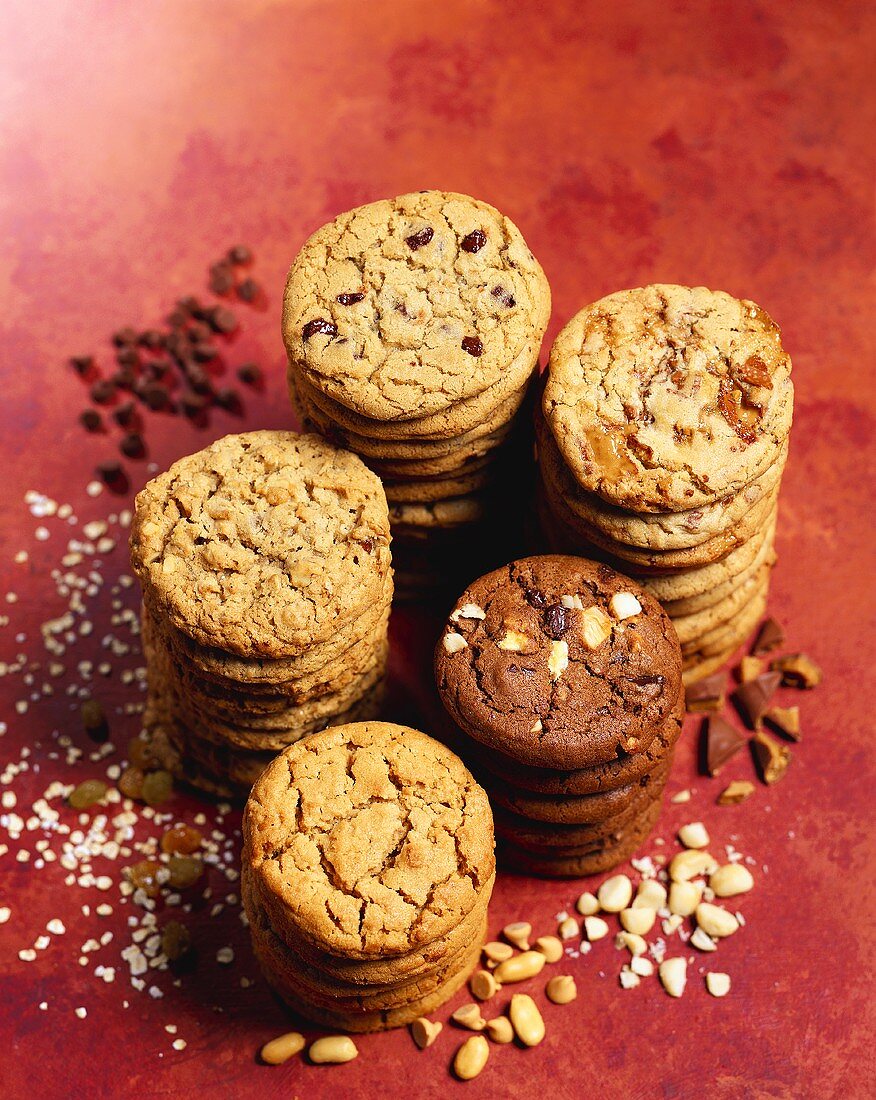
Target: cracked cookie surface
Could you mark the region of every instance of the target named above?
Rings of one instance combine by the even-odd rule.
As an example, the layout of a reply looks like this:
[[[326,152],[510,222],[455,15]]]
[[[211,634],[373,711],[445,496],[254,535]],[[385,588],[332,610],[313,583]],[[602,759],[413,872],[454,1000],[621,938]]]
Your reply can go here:
[[[538,767],[578,769],[609,762],[623,753],[644,752],[679,698],[681,662],[679,645],[671,623],[656,601],[626,577],[586,559],[551,554],[519,560],[474,581],[458,600],[436,648],[435,669],[441,700],[458,725],[475,739],[523,763]],[[620,617],[636,605],[637,612]]]
[[[382,588],[390,566],[388,510],[385,495],[378,478],[355,455],[335,448],[318,437],[278,431],[260,431],[224,437],[199,453],[183,458],[147,485],[137,496],[131,534],[131,561],[153,610],[195,641],[247,657],[291,657],[327,639],[363,610]]]
[[[481,393],[499,381],[512,363],[520,362],[528,371],[535,363],[550,311],[550,290],[543,272],[516,226],[492,206],[461,194],[426,190],[372,203],[347,212],[321,228],[307,241],[290,269],[284,298],[283,334],[291,366],[330,398],[361,415],[385,421],[421,418]]]
[[[543,401],[544,415],[565,461],[582,487],[619,506],[639,511],[681,511],[704,506],[741,490],[772,463],[791,426],[793,403],[790,357],[783,351],[778,327],[757,304],[703,288],[656,285],[610,295],[580,311],[563,329],[552,347]]]
[[[353,958],[400,955],[447,934],[472,910],[494,871],[492,814],[485,793],[454,753],[421,732],[389,723],[367,722],[340,726],[314,735],[279,755],[255,784],[244,817],[244,859],[273,922],[330,953]]]

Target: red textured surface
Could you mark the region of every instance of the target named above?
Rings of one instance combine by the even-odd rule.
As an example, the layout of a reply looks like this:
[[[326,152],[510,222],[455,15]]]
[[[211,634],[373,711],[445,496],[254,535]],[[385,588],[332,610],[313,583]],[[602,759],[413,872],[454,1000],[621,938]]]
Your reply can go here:
[[[20,597],[0,635],[0,659],[38,649],[38,624],[59,610],[45,572],[59,559],[59,526],[43,545],[21,500],[29,487],[74,504],[80,519],[105,515],[111,504],[83,496],[91,468],[110,448],[77,427],[82,384],[63,367],[66,354],[94,349],[120,324],[154,322],[184,293],[201,291],[206,265],[239,238],[253,245],[269,300],[265,311],[249,313],[233,356],[258,359],[268,371],[265,392],[247,398],[247,426],[288,425],[278,307],[285,268],[307,233],[340,210],[370,199],[428,186],[458,189],[490,200],[516,219],[549,275],[555,297],[549,338],[579,306],[609,291],[653,281],[702,283],[756,299],[779,321],[796,368],[797,414],[782,503],[772,605],[794,645],[815,655],[826,671],[824,687],[800,699],[806,735],[783,782],[733,809],[714,806],[725,779],[750,776],[750,761],[740,755],[717,781],[696,777],[694,728],[681,744],[669,790],[694,787],[691,804],[667,806],[657,833],[668,839],[685,820],[704,819],[717,845],[728,841],[757,860],[757,889],[740,903],[748,925],[706,962],[733,975],[733,990],[723,1002],[708,998],[696,966],[683,1001],[670,1001],[653,979],[626,993],[616,985],[621,959],[608,940],[563,968],[577,977],[581,996],[571,1007],[546,1006],[548,1037],[539,1049],[494,1048],[476,1095],[728,1097],[871,1096],[874,1016],[870,967],[874,893],[872,693],[862,686],[872,669],[873,248],[874,22],[864,3],[648,2],[604,3],[408,2],[81,2],[7,0],[0,8],[0,357],[5,472],[0,485],[0,586]],[[241,991],[238,977],[255,971],[233,910],[199,921],[208,949],[197,972],[159,1001],[98,981],[76,962],[78,944],[94,932],[57,865],[38,874],[10,854],[0,857],[0,903],[13,906],[13,918],[0,928],[0,1079],[3,1097],[234,1096],[439,1096],[462,1089],[446,1071],[459,1037],[447,1031],[422,1055],[404,1032],[361,1039],[359,1060],[344,1068],[260,1067],[254,1053],[287,1019],[260,983]],[[14,781],[20,804],[37,797],[49,780],[90,774],[43,758],[55,727],[82,738],[61,695],[16,716],[20,687],[1,679],[4,762],[33,741],[41,771]],[[438,616],[402,610],[393,621],[396,714],[433,724],[427,664]],[[582,885],[502,878],[492,908],[494,931],[512,918],[528,918],[546,932]],[[149,456],[161,466],[237,424],[220,413],[207,432],[153,416]],[[32,964],[16,957],[56,915],[70,928]],[[219,971],[212,951],[230,941],[236,964]],[[169,1049],[168,1021],[188,1040],[183,1054]],[[125,909],[103,923],[122,939]],[[112,679],[102,690],[109,702],[124,697]],[[125,568],[121,547],[108,562],[107,573]],[[31,549],[28,567],[11,561],[21,548]],[[178,800],[180,814],[198,810],[196,799]]]

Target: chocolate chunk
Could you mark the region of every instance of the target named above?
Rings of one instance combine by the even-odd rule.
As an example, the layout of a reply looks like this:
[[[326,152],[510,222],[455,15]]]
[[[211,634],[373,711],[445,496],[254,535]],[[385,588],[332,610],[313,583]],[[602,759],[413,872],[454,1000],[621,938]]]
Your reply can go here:
[[[253,278],[247,278],[240,283],[236,288],[238,297],[243,301],[248,302],[252,302],[258,297],[261,292],[261,287]]]
[[[762,779],[766,784],[771,785],[782,778],[791,760],[791,753],[787,746],[783,745],[762,731],[755,734],[750,743],[752,754]]]
[[[101,417],[97,410],[91,409],[86,409],[80,415],[80,421],[85,429],[90,432],[96,432],[102,430],[103,422]]]
[[[711,776],[717,775],[724,766],[745,744],[746,738],[733,726],[722,717],[717,714],[708,718],[705,723],[706,761],[706,772]]]
[[[508,290],[499,284],[491,289],[491,295],[498,300],[507,308],[511,308],[516,305],[516,300]]]
[[[434,235],[434,230],[427,226],[415,233],[404,238],[409,248],[414,251],[428,244],[432,239]]]
[[[754,791],[754,785],[750,782],[746,780],[734,780],[721,793],[716,800],[719,805],[733,805],[738,804],[746,800]]]
[[[640,697],[643,695],[648,699],[656,698],[660,693],[664,684],[664,677],[661,675],[643,675],[627,678],[627,682],[635,686],[637,693]]]
[[[124,436],[119,445],[122,453],[129,458],[142,458],[145,454],[145,447],[143,439],[138,433],[133,432]]]
[[[141,419],[133,402],[128,401],[116,408],[112,414],[113,418],[120,426],[132,429],[139,428],[141,423]]]
[[[752,729],[757,730],[761,728],[763,714],[768,708],[770,700],[781,682],[781,674],[774,672],[767,672],[761,674],[755,679],[740,685],[734,692],[734,699],[743,715]]]
[[[769,618],[762,623],[751,650],[753,656],[760,656],[775,650],[784,643],[785,637],[783,629],[775,619]]]
[[[480,357],[483,352],[483,344],[479,337],[471,337],[467,336],[462,339],[461,345],[463,350],[474,357]]]
[[[322,334],[327,335],[330,339],[336,337],[338,333],[336,325],[332,322],[322,318],[318,318],[308,322],[302,329],[302,337],[305,342],[317,334]]]
[[[800,712],[798,706],[785,707],[771,707],[764,714],[764,720],[770,724],[789,739],[799,743],[801,739]]]
[[[73,369],[80,375],[84,377],[91,373],[94,368],[95,364],[93,357],[89,356],[78,356],[70,358],[69,362]]]
[[[135,329],[129,326],[120,330],[113,334],[112,339],[113,344],[118,347],[133,345],[137,342],[138,335]]]
[[[485,233],[478,229],[466,235],[461,242],[460,248],[467,253],[477,253],[486,243],[487,239]]]
[[[336,300],[339,304],[347,306],[359,303],[365,298],[364,292],[352,292],[339,294],[336,298]]]
[[[566,610],[561,604],[554,604],[547,608],[543,616],[543,624],[544,632],[551,638],[555,640],[561,639],[567,630],[568,622]]]
[[[822,678],[822,671],[807,655],[800,653],[785,656],[772,662],[772,668],[780,673],[782,684],[801,689],[810,689],[818,685]]]
[[[115,396],[116,388],[112,381],[105,379],[101,379],[94,383],[90,391],[90,395],[93,401],[98,404],[106,404],[111,402]]]
[[[236,245],[228,251],[227,258],[230,263],[237,265],[242,265],[249,264],[253,259],[253,254],[250,248],[244,245]]]
[[[720,672],[703,678],[685,687],[686,711],[693,713],[720,710],[724,705],[726,689],[726,673]]]
[[[237,371],[237,375],[242,383],[253,386],[260,384],[264,378],[260,367],[254,363],[247,363],[240,366]]]

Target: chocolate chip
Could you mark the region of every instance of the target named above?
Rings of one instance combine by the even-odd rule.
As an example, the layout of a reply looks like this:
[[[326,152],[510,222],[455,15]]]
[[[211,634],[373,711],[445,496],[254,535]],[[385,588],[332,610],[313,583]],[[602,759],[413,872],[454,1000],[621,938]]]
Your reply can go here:
[[[751,651],[754,656],[761,656],[779,647],[784,643],[785,637],[783,629],[775,619],[769,618],[762,623],[757,635]]]
[[[498,300],[507,308],[511,308],[516,305],[516,300],[510,292],[499,284],[491,289],[491,295]]]
[[[230,388],[226,388],[217,392],[214,396],[215,404],[229,412],[239,415],[243,410],[240,398],[236,391]]]
[[[129,401],[116,408],[112,414],[114,420],[121,426],[127,428],[138,428],[141,422],[140,417],[133,402]]]
[[[87,431],[94,432],[101,430],[103,423],[100,415],[95,409],[86,409],[80,415],[80,421]]]
[[[117,485],[123,481],[126,481],[122,464],[116,461],[108,461],[99,464],[96,468],[96,472],[107,485]]]
[[[188,383],[192,390],[203,394],[208,393],[211,389],[211,381],[209,376],[203,367],[196,363],[190,363],[186,365],[185,373]]]
[[[214,359],[218,356],[219,352],[215,345],[207,343],[199,343],[194,346],[192,353],[196,361],[203,362],[208,362]]]
[[[740,684],[733,694],[734,699],[752,729],[757,730],[761,728],[763,714],[768,708],[770,700],[781,682],[782,676],[780,672],[763,673],[753,680]]]
[[[140,362],[139,356],[135,347],[131,346],[125,346],[118,351],[116,355],[116,360],[119,365],[123,367],[137,367]]]
[[[193,321],[189,326],[186,333],[189,342],[194,344],[204,342],[209,342],[212,332],[209,326],[200,321]]]
[[[365,296],[364,292],[352,292],[339,294],[335,300],[340,304],[346,306],[356,304],[364,300]]]
[[[106,404],[112,401],[115,395],[116,387],[112,381],[104,379],[95,382],[90,391],[91,398],[98,404]]]
[[[119,446],[122,453],[129,458],[141,458],[145,453],[145,446],[142,437],[137,433],[128,433],[121,441]]]
[[[151,329],[140,333],[138,337],[138,343],[142,346],[150,350],[159,350],[163,347],[164,341],[164,336],[159,330]]]
[[[240,366],[237,371],[237,375],[240,381],[248,385],[258,385],[263,380],[263,375],[260,367],[254,363],[247,363]]]
[[[227,254],[227,258],[230,263],[238,265],[244,265],[250,263],[253,258],[253,253],[249,247],[242,245],[236,245],[231,248]]]
[[[261,286],[254,280],[249,278],[242,281],[237,287],[237,294],[240,299],[246,302],[252,302],[258,297],[261,291]]]
[[[487,239],[485,233],[478,229],[466,235],[461,242],[460,246],[463,251],[470,253],[476,253],[485,245]]]
[[[219,306],[211,309],[205,319],[210,326],[216,331],[224,334],[228,334],[236,329],[238,323],[234,313],[226,307]]]
[[[118,347],[122,347],[135,344],[138,337],[136,330],[129,326],[122,329],[113,334],[112,339],[113,344]]]
[[[463,350],[474,357],[480,357],[483,352],[483,344],[479,337],[466,337],[462,339],[461,345]]]
[[[543,616],[543,627],[546,634],[551,638],[555,640],[561,639],[566,632],[568,624],[566,610],[561,604],[554,604],[547,608]]]
[[[736,728],[720,716],[716,715],[707,719],[704,730],[705,734],[705,761],[707,773],[711,776],[717,775],[723,767],[742,747],[745,743],[746,739]]]
[[[158,411],[167,408],[170,404],[170,399],[167,390],[162,386],[156,383],[148,383],[139,389],[138,394],[146,405],[153,411]]]
[[[373,539],[368,537],[360,541],[360,545],[362,546],[366,553],[370,554],[373,551],[375,543]]]
[[[69,362],[73,369],[82,376],[88,375],[94,369],[94,358],[90,356],[78,356],[70,358]]]
[[[411,250],[415,251],[429,243],[432,239],[434,235],[434,230],[427,226],[415,233],[406,237],[406,243]]]
[[[705,677],[685,687],[686,711],[693,713],[716,710],[720,710],[724,703],[726,688],[726,673],[721,672]]]
[[[308,322],[303,328],[302,333],[302,337],[305,342],[318,333],[326,335],[330,338],[336,337],[338,333],[336,325],[332,322],[322,318],[318,318]]]
[[[185,416],[192,417],[196,417],[206,409],[209,403],[209,399],[205,394],[197,392],[193,390],[184,390],[180,397],[180,406]]]
[[[202,308],[199,299],[194,296],[190,295],[182,298],[177,302],[177,307],[181,310],[188,316],[196,316]]]
[[[664,677],[661,675],[644,675],[627,678],[628,682],[632,684],[648,699],[652,699],[657,697],[662,689],[664,684]]]

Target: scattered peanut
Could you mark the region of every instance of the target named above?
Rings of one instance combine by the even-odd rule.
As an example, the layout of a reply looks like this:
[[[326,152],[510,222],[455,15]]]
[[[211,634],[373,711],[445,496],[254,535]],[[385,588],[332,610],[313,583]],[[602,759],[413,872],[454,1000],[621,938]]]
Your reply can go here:
[[[641,977],[645,977],[652,976],[654,972],[654,963],[643,955],[635,955],[631,960],[629,966],[632,972]]]
[[[512,994],[509,1012],[511,1023],[518,1038],[525,1046],[530,1047],[537,1046],[545,1037],[545,1026],[541,1014],[532,997],[526,994]]]
[[[458,1049],[454,1058],[453,1068],[458,1078],[465,1081],[473,1079],[481,1073],[487,1062],[489,1055],[489,1046],[487,1040],[481,1035],[475,1035],[468,1038]]]
[[[414,1021],[410,1026],[412,1036],[417,1047],[421,1050],[425,1049],[433,1044],[442,1030],[444,1025],[440,1022],[427,1019],[429,1018],[421,1017]]]
[[[568,1004],[577,998],[577,988],[574,978],[569,975],[559,975],[549,979],[545,987],[546,995],[551,1002],[560,1005]]]
[[[719,906],[702,901],[696,908],[696,918],[698,926],[704,930],[708,935],[714,938],[723,938],[734,934],[740,926],[736,916]]]
[[[564,951],[561,940],[557,936],[548,935],[537,938],[535,945],[535,949],[544,955],[548,963],[556,963],[563,957]]]
[[[473,974],[469,983],[472,994],[478,1001],[486,1001],[496,994],[499,988],[499,985],[496,980],[493,973],[485,970],[479,970]]]
[[[665,906],[667,901],[667,891],[663,884],[655,879],[643,879],[638,887],[636,896],[632,904],[633,909],[642,908],[657,910]]]
[[[454,1011],[451,1017],[451,1021],[458,1026],[473,1031],[480,1031],[484,1030],[486,1023],[481,1013],[480,1007],[476,1004],[472,1003],[468,1003],[461,1006]]]
[[[731,897],[748,892],[754,887],[754,880],[748,868],[738,863],[723,865],[710,876],[709,884],[715,895],[719,897]]]
[[[679,831],[678,836],[681,843],[688,849],[703,849],[707,847],[710,841],[708,833],[702,822],[693,822],[682,827]]]
[[[508,984],[526,980],[539,974],[545,965],[546,959],[542,953],[537,951],[526,951],[500,964],[496,969],[494,973],[496,980],[501,984]]]
[[[699,925],[692,934],[689,942],[697,949],[706,952],[712,952],[717,950],[717,946],[716,941],[709,936]]]
[[[682,957],[673,957],[662,962],[659,967],[659,974],[660,980],[666,992],[672,997],[680,998],[683,994],[687,979],[687,961]]]
[[[597,893],[597,898],[602,909],[607,912],[616,913],[627,907],[632,899],[632,885],[630,879],[624,873],[610,877],[602,883]]]
[[[564,919],[558,926],[558,933],[561,940],[569,940],[575,938],[579,935],[579,925],[575,918],[570,916]]]
[[[532,930],[531,924],[527,922],[512,922],[504,927],[502,931],[503,936],[515,947],[522,951],[527,951],[530,945],[529,940]]]
[[[282,1064],[300,1052],[304,1047],[306,1042],[304,1036],[297,1032],[290,1032],[279,1036],[265,1044],[261,1049],[260,1054],[262,1061],[270,1065],[278,1065]]]
[[[591,942],[601,939],[608,935],[609,931],[609,927],[605,920],[599,917],[593,916],[586,917],[583,923],[584,930],[587,940]]]
[[[718,864],[707,851],[689,849],[675,855],[669,866],[669,875],[673,882],[686,882],[702,874],[709,874],[717,868]]]
[[[358,1051],[352,1039],[348,1036],[326,1036],[318,1039],[312,1043],[308,1051],[309,1060],[315,1064],[341,1064],[351,1061],[357,1057]]]
[[[645,935],[650,931],[656,921],[656,910],[649,908],[637,908],[633,907],[622,910],[619,915],[620,923],[627,932],[639,935]]]
[[[713,996],[719,998],[724,996],[730,991],[731,981],[729,974],[718,972],[709,972],[705,979],[708,992]]]
[[[702,895],[702,884],[692,882],[673,882],[670,888],[668,902],[670,913],[683,917],[692,915],[700,902]]]
[[[589,892],[584,892],[579,897],[576,903],[576,908],[579,913],[584,916],[592,916],[599,912],[599,902],[595,895]]]
[[[643,937],[637,934],[624,931],[617,934],[615,938],[615,946],[619,949],[627,948],[633,956],[643,955],[647,949],[647,944]]]
[[[482,950],[484,955],[490,963],[497,964],[511,958],[513,954],[513,948],[508,944],[502,943],[498,941],[489,941],[484,946]]]
[[[510,1020],[505,1016],[500,1016],[486,1022],[486,1030],[487,1034],[492,1041],[501,1044],[511,1043],[514,1038],[514,1031]]]

